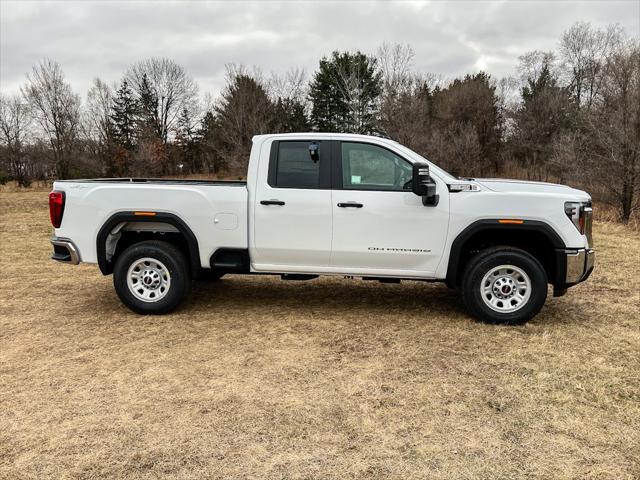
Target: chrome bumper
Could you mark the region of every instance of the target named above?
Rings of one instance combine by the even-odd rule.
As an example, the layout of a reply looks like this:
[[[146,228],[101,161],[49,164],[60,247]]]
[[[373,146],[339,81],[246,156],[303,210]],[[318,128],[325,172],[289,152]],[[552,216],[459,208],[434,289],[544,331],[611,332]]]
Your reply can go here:
[[[566,258],[566,274],[565,283],[568,285],[575,284],[580,282],[586,280],[593,270],[595,261],[595,249],[572,249],[570,250],[565,250]]]
[[[51,259],[61,262],[76,265],[80,263],[80,256],[77,248],[70,239],[56,237],[52,237],[50,241],[54,248],[54,252]]]

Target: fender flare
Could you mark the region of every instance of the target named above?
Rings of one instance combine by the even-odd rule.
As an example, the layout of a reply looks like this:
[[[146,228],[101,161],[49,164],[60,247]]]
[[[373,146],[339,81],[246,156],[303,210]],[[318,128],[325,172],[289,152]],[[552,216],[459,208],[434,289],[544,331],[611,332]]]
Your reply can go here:
[[[475,235],[483,231],[493,231],[498,230],[502,231],[531,232],[542,233],[556,250],[566,248],[565,243],[555,230],[548,224],[544,222],[535,220],[523,220],[522,224],[504,223],[500,223],[499,219],[494,218],[492,219],[483,219],[473,222],[460,232],[452,243],[449,255],[446,279],[447,286],[454,289],[459,283],[460,258],[464,244]]]
[[[115,213],[107,219],[98,232],[96,239],[96,245],[97,259],[100,270],[105,276],[113,272],[113,264],[106,259],[106,239],[115,226],[123,222],[157,222],[166,223],[172,225],[185,237],[189,251],[188,253],[192,272],[197,273],[201,267],[197,238],[189,227],[181,218],[174,214],[163,212],[153,212],[155,215],[137,215],[132,211],[125,211]]]

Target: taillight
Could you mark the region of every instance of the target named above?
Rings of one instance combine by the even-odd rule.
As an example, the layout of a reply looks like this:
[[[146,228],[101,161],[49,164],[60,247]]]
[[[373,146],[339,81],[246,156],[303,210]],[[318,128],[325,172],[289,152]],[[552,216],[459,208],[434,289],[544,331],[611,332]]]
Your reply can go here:
[[[58,191],[52,191],[49,195],[49,201],[50,219],[52,224],[54,228],[59,228],[61,224],[62,219],[64,210],[65,198],[64,192]]]

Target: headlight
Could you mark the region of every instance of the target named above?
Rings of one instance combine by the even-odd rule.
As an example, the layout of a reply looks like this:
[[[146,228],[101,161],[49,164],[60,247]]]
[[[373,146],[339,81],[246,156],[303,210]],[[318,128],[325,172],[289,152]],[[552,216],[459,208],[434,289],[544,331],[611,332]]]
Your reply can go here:
[[[586,224],[586,220],[587,212],[591,213],[591,206],[590,202],[565,202],[565,213],[575,226],[580,233],[581,234],[585,234]]]

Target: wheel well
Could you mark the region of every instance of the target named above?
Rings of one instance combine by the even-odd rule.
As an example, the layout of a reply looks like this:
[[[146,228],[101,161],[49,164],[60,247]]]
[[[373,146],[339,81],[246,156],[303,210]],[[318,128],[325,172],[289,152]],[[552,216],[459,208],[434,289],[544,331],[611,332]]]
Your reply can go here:
[[[183,234],[179,232],[167,231],[146,231],[126,230],[121,232],[121,235],[117,241],[114,251],[109,261],[113,266],[118,257],[130,246],[143,241],[152,240],[160,240],[171,244],[175,246],[185,254],[189,259],[189,248],[186,240]],[[128,228],[135,228],[135,225],[129,225]]]
[[[170,243],[183,251],[189,260],[192,273],[195,277],[199,273],[200,269],[199,251],[196,237],[186,224],[174,215],[161,213],[147,218],[141,218],[130,212],[123,212],[114,215],[104,224],[97,236],[97,250],[98,262],[101,272],[106,275],[113,273],[113,267],[120,254],[133,244],[148,240],[160,240]]]
[[[449,261],[449,266],[447,274],[447,285],[453,288],[459,287],[464,268],[473,257],[481,251],[489,247],[506,246],[519,248],[530,254],[540,262],[544,268],[549,282],[554,283],[557,276],[558,267],[556,249],[565,247],[563,243],[553,231],[549,232],[550,227],[539,222],[535,225],[531,225],[518,227],[514,226],[500,226],[483,222],[480,228],[476,227],[466,230],[453,243]]]

